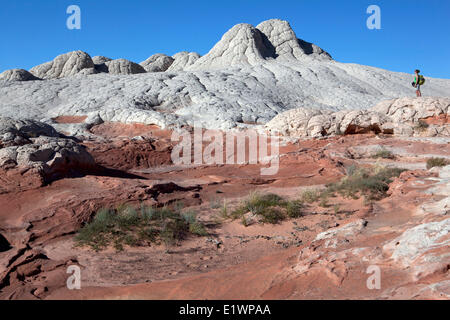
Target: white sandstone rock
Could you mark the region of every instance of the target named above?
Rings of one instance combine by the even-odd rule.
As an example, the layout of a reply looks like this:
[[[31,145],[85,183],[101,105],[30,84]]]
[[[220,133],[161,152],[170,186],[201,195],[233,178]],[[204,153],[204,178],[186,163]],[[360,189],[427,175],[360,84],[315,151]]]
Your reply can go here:
[[[268,41],[265,45],[269,48],[272,47],[276,58],[282,60],[302,60],[305,56],[320,57],[330,60],[331,59],[330,55],[317,46],[302,40],[297,39],[297,36],[290,26],[289,22],[277,19],[272,19],[263,22],[256,27],[259,30],[263,33]]]
[[[167,70],[172,64],[174,62],[174,58],[166,55],[164,54],[159,53],[153,55],[146,60],[140,63],[140,65],[144,68],[146,72],[163,72]]]
[[[116,75],[126,75],[144,73],[146,72],[144,68],[138,64],[125,59],[115,59],[117,60],[113,60],[105,62],[105,64],[107,68],[109,74]]]
[[[0,80],[11,81],[24,81],[41,80],[32,74],[26,70],[22,69],[10,69],[12,70],[7,70],[0,74]]]
[[[95,67],[94,63],[91,58],[87,53],[80,51],[71,52],[57,56],[53,61],[49,62],[34,67],[29,71],[37,77],[44,79],[53,79],[65,77],[72,76],[77,74],[84,69],[93,68]]]
[[[140,66],[124,60],[107,61],[102,64],[95,64],[95,70],[100,73],[93,75],[93,62],[79,70],[68,67],[73,61],[65,57],[66,64],[50,62],[44,73],[59,74],[59,78],[51,81],[0,81],[0,115],[18,119],[30,118],[52,123],[51,119],[58,116],[84,116],[94,113],[100,115],[102,121],[138,122],[161,125],[165,127],[197,124],[210,128],[229,129],[235,127],[246,127],[250,123],[265,124],[274,119],[272,128],[302,137],[309,137],[342,133],[348,128],[376,124],[384,131],[407,135],[418,135],[410,123],[393,120],[410,117],[401,109],[408,109],[407,105],[392,108],[390,102],[366,113],[357,110],[367,110],[381,101],[416,95],[410,85],[412,75],[359,65],[342,63],[327,58],[317,49],[307,49],[303,46],[298,47],[292,42],[294,37],[288,24],[281,21],[268,21],[260,26],[277,43],[278,57],[274,54],[275,47],[268,48],[269,37],[257,28],[244,23],[233,27],[209,53],[192,63],[196,55],[183,53],[177,54],[168,72],[133,74],[146,71]],[[450,80],[427,78],[427,82],[422,91],[425,96],[448,97],[450,92]],[[273,30],[286,28],[289,41],[297,53],[298,58],[283,51],[284,45],[276,41],[281,35],[277,32],[268,32],[270,26]],[[433,105],[435,102],[424,102],[416,106],[411,119],[417,119],[445,108],[438,102],[432,112],[418,111],[423,106]],[[294,111],[292,120],[282,120],[282,112],[298,108],[315,110],[312,116],[299,114],[300,119],[296,119]],[[450,135],[448,126],[430,126],[427,135]],[[63,77],[72,73],[92,76]],[[103,58],[95,58],[96,62],[104,62]],[[100,70],[99,65],[104,65],[105,71]],[[350,109],[358,112],[349,113]]]
[[[188,67],[192,65],[201,57],[198,53],[194,52],[188,52],[184,51],[175,54],[171,57],[175,60],[173,62],[167,70],[168,71],[181,71]]]

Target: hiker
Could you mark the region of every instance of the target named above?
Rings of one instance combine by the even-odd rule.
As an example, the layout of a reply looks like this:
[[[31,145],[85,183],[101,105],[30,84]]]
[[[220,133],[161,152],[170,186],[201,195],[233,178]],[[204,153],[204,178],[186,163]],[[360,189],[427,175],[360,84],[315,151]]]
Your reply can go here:
[[[420,73],[420,70],[416,69],[415,72],[415,76],[414,81],[412,84],[416,89],[416,93],[417,97],[422,97],[420,89],[421,85],[423,85],[425,81],[425,79],[422,75],[418,74]]]

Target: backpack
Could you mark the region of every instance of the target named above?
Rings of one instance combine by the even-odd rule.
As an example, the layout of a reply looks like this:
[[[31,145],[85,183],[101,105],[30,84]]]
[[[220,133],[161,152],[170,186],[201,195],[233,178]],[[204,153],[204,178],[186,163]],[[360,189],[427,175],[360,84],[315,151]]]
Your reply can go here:
[[[423,85],[425,82],[425,78],[421,75],[419,75],[419,79],[418,83],[419,85]]]

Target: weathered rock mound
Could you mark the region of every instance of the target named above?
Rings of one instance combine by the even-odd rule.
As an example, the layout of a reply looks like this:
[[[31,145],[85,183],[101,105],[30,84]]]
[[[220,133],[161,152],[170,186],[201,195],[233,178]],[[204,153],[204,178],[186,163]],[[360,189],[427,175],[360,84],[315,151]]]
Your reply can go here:
[[[0,80],[9,81],[24,81],[41,80],[32,74],[26,70],[22,69],[10,69],[12,70],[7,70],[0,74]]]
[[[144,73],[146,72],[144,68],[138,64],[125,59],[115,59],[117,60],[112,60],[104,63],[106,66],[109,74],[118,75],[124,75],[135,74]]]
[[[175,54],[171,57],[175,60],[173,62],[167,70],[168,71],[181,71],[188,67],[192,65],[201,57],[198,53],[194,52],[188,52],[184,51]]]
[[[174,58],[166,55],[164,54],[159,53],[153,55],[146,60],[140,63],[140,65],[144,68],[146,72],[163,72],[167,70],[172,64],[174,62]]]
[[[221,40],[213,47],[209,53],[197,60],[197,62],[189,69],[194,70],[217,69],[226,68],[233,65],[255,65],[263,62],[265,58],[273,56],[273,51],[266,47],[263,37],[260,31],[249,24],[243,23],[235,26],[225,33]]]
[[[79,172],[95,167],[94,160],[84,147],[71,139],[61,138],[57,132],[50,126],[46,124],[31,120],[15,120],[7,118],[0,118],[0,170],[2,173],[0,192],[1,193],[38,187],[45,183],[69,174],[74,170]]]
[[[101,56],[94,56],[92,59],[95,65],[98,65],[103,64],[107,62],[114,60],[112,59],[107,57]]]
[[[295,33],[290,26],[289,22],[277,19],[271,19],[263,22],[256,27],[259,30],[264,34],[265,43],[267,48],[272,48],[274,57],[281,60],[290,60],[295,59],[300,60],[307,56],[311,55],[311,57],[331,60],[331,56],[323,50],[317,46],[308,42],[298,39]]]
[[[91,74],[95,73],[95,67],[94,63],[91,58],[87,53],[80,51],[75,51],[64,54],[57,56],[53,61],[49,62],[33,67],[30,71],[33,75],[42,79],[53,79],[60,78],[77,75],[81,72],[85,74]]]
[[[303,108],[292,109],[278,115],[266,125],[266,129],[279,132],[284,135],[295,137],[317,137],[340,134],[349,134],[370,132],[381,133],[379,132],[410,136],[418,135],[423,136],[450,136],[450,98],[443,98],[422,97],[424,98],[403,98],[384,101],[369,110],[342,111],[334,112]]]
[[[256,28],[249,24],[238,24],[228,31],[209,53],[198,60],[193,66],[188,69],[193,70],[218,69],[226,68],[230,66],[255,65],[263,63],[267,60],[276,59],[280,61],[301,60],[306,57],[315,58],[320,58],[320,60],[331,60],[331,56],[319,47],[303,40],[299,40],[287,21],[272,19],[261,23]]]

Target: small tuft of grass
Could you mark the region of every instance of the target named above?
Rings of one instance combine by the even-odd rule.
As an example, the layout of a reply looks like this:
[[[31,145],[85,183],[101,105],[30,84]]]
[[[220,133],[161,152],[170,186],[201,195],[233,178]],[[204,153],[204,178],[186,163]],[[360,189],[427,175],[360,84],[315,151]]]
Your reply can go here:
[[[333,210],[335,214],[338,214],[340,211],[340,206],[339,204],[335,204],[333,207]]]
[[[221,208],[222,205],[220,199],[216,198],[212,198],[211,200],[210,198],[210,208],[213,209],[217,209]]]
[[[426,165],[427,169],[430,169],[434,167],[441,167],[446,166],[450,164],[450,161],[444,158],[430,158],[429,160],[428,158]]]
[[[331,206],[329,205],[328,201],[328,198],[324,196],[322,196],[320,197],[319,206],[323,208],[327,208]]]
[[[77,246],[88,246],[97,251],[113,246],[117,250],[123,250],[124,246],[139,246],[148,245],[152,243],[164,243],[167,247],[176,244],[190,234],[198,236],[205,236],[208,234],[205,227],[197,218],[196,212],[192,211],[181,212],[181,206],[177,205],[173,208],[166,207],[160,208],[148,207],[141,205],[138,211],[131,206],[121,205],[114,209],[105,208],[99,210],[91,222],[81,228],[75,238]]]

